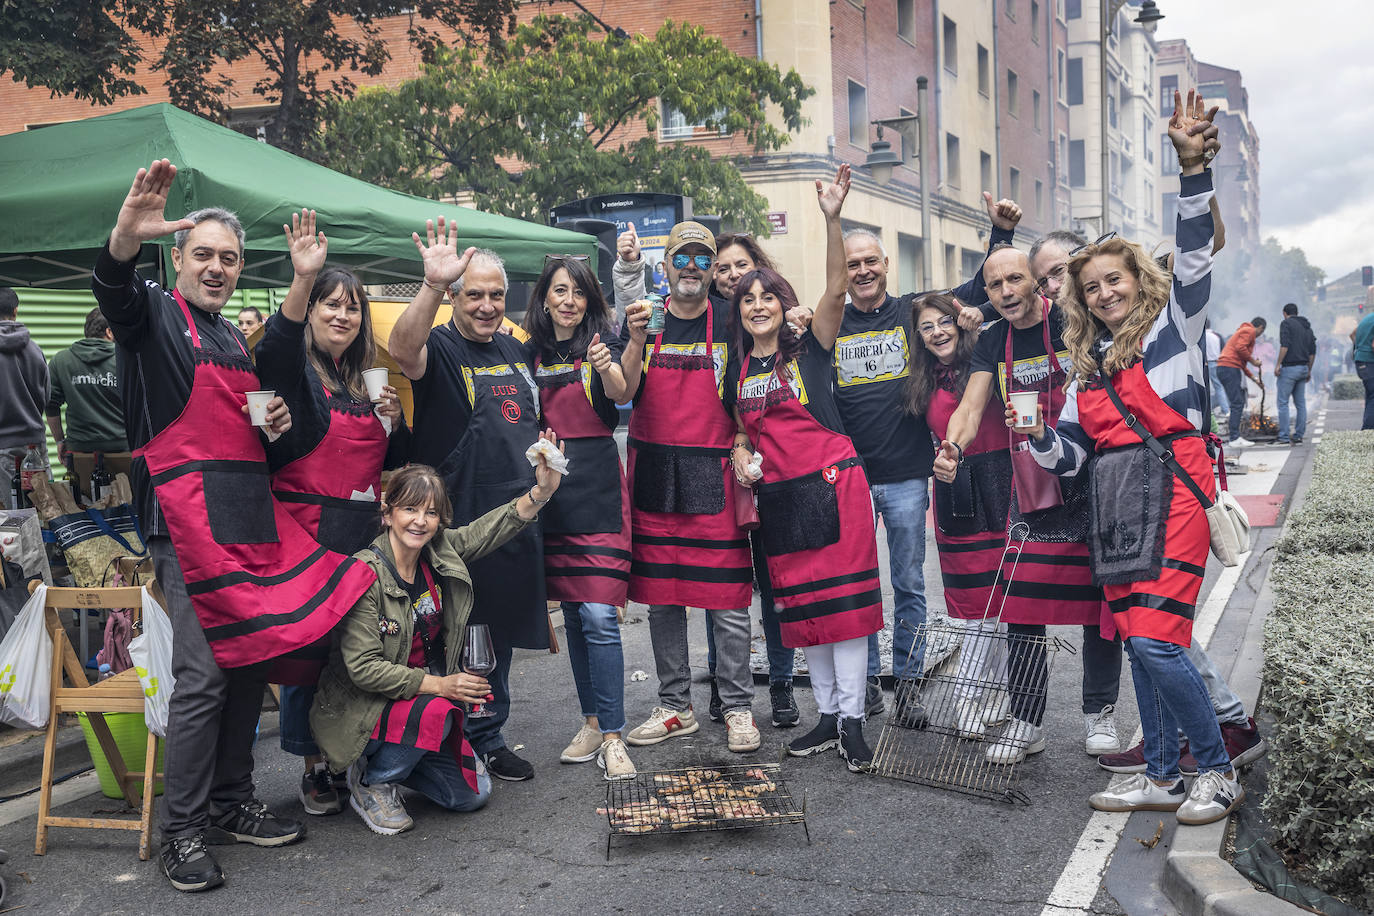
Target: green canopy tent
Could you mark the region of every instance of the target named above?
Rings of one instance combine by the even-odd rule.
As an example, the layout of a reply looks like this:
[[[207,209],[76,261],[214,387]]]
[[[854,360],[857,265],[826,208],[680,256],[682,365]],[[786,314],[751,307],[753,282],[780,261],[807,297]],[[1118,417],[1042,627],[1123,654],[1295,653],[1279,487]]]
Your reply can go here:
[[[247,288],[288,286],[292,275],[282,230],[294,209],[313,207],[329,240],[329,260],[351,266],[368,285],[419,280],[422,276],[420,257],[409,235],[440,215],[458,220],[459,246],[491,248],[504,258],[511,281],[536,279],[546,253],[597,255],[594,237],[394,192],[335,172],[165,104],[155,104],[113,114],[0,137],[0,285],[66,289],[88,287],[91,268],[138,168],[162,157],[179,167],[169,198],[168,215],[172,219],[206,206],[223,206],[237,213],[246,231],[245,266],[238,286]],[[155,277],[161,264],[170,273],[171,236],[144,247],[139,257],[140,272]]]

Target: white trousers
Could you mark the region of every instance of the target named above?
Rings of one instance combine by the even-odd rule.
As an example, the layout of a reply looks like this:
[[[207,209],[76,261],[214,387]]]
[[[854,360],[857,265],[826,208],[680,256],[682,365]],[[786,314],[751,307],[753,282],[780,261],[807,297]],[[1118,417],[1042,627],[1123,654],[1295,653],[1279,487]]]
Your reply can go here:
[[[804,651],[814,695],[820,713],[838,715],[845,718],[862,719],[864,714],[864,699],[867,680],[868,654],[867,636],[839,642],[806,647]]]
[[[984,691],[1005,689],[1007,684],[1007,654],[1006,625],[998,619],[982,619],[964,620],[965,634],[960,647],[955,692],[959,699],[977,699]],[[991,634],[997,634],[1003,638],[993,638]]]

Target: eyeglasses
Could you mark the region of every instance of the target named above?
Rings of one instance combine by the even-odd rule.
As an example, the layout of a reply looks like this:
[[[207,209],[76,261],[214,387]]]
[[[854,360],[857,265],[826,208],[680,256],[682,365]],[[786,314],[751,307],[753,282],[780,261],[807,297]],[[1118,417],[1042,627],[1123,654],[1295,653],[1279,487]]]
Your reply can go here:
[[[1094,242],[1079,246],[1069,252],[1069,257],[1071,258],[1089,247],[1096,247],[1116,237],[1117,231],[1111,231],[1096,239]]]
[[[944,315],[935,322],[926,322],[919,325],[917,329],[922,337],[928,337],[933,335],[937,330],[948,331],[952,330],[956,323],[954,316]]]
[[[694,263],[699,270],[706,271],[710,270],[714,260],[713,256],[701,254],[691,255],[681,253],[672,255],[672,264],[675,269],[680,270],[685,269],[689,263]]]
[[[579,261],[585,264],[590,264],[590,259],[588,255],[560,254],[546,254],[543,261],[545,270],[552,264],[568,260]]]
[[[1046,276],[1037,281],[1035,287],[1036,291],[1043,294],[1051,278],[1062,283],[1067,271],[1067,264],[1060,264],[1048,272]]]

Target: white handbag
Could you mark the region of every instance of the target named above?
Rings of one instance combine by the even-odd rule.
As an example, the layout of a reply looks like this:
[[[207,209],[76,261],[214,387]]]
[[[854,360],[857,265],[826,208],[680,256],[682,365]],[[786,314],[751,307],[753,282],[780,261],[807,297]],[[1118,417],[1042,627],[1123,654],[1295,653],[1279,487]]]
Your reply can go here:
[[[1210,531],[1210,544],[1212,552],[1223,565],[1230,567],[1238,565],[1240,555],[1250,550],[1249,534],[1251,526],[1247,515],[1234,496],[1228,490],[1219,490],[1216,500],[1205,509]]]

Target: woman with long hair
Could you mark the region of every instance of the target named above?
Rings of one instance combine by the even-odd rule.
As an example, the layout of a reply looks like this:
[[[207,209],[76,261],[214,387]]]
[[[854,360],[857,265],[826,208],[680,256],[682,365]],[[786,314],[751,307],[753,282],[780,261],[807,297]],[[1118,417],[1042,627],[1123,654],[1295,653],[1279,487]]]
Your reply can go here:
[[[841,423],[832,385],[832,354],[844,307],[844,270],[837,262],[809,330],[799,334],[785,316],[799,306],[792,286],[774,270],[762,267],[744,275],[734,287],[735,353],[726,374],[727,383],[736,385],[735,413],[750,445],[732,449],[737,479],[756,488],[759,514],[758,544],[765,557],[779,615],[781,642],[788,648],[803,647],[821,719],[812,731],[787,745],[790,755],[806,757],[836,747],[852,772],[868,769],[873,757],[863,737],[864,700],[867,681],[867,636],[883,628],[882,603],[871,500],[864,468]],[[829,234],[840,237],[839,211],[850,186],[848,165],[842,165],[831,185],[815,184]],[[762,477],[756,480],[749,468],[754,451],[762,456]],[[828,248],[838,261],[842,247]]]
[[[292,284],[279,311],[269,316],[254,352],[261,383],[284,398],[292,410],[293,428],[268,450],[273,492],[286,509],[323,547],[349,556],[367,545],[378,532],[382,470],[403,465],[408,439],[396,390],[387,384],[378,403],[370,400],[362,373],[376,364],[369,300],[358,277],[342,266],[325,266],[328,246],[324,231],[317,231],[315,211],[303,210],[284,228],[294,272]],[[307,814],[337,814],[344,805],[309,729],[308,716],[317,678],[326,658],[327,646],[321,642],[280,659],[271,677],[281,685],[280,743],[284,751],[305,758],[299,794]]]
[[[1090,798],[1099,811],[1174,810],[1181,824],[1204,824],[1226,817],[1245,797],[1220,732],[1206,685],[1184,650],[1191,643],[1193,618],[1209,552],[1210,536],[1204,503],[1217,497],[1212,463],[1203,436],[1205,357],[1199,345],[1207,317],[1214,226],[1209,204],[1214,194],[1202,134],[1217,109],[1206,110],[1201,96],[1190,90],[1185,106],[1177,93],[1168,132],[1181,164],[1173,280],[1138,244],[1117,237],[1086,246],[1071,256],[1062,301],[1066,317],[1064,340],[1074,360],[1065,404],[1055,429],[1038,422],[1029,432],[1037,462],[1061,476],[1075,475],[1092,457],[1093,509],[1089,539],[1094,579],[1101,583],[1131,663],[1144,738],[1146,772]],[[1200,774],[1187,790],[1179,770],[1178,727],[1186,734]]]
[[[626,605],[630,565],[630,504],[626,478],[613,434],[620,418],[616,403],[627,395],[619,359],[622,346],[612,327],[612,312],[586,260],[569,256],[550,256],[533,290],[524,325],[529,334],[528,361],[534,370],[542,422],[561,431],[571,466],[570,477],[543,514],[545,571],[548,599],[561,602],[571,665],[584,723],[559,758],[564,764],[597,760],[607,779],[632,778],[636,772],[621,736],[625,728],[623,655],[616,607]]]

